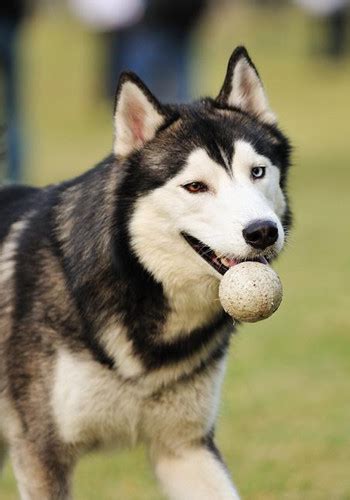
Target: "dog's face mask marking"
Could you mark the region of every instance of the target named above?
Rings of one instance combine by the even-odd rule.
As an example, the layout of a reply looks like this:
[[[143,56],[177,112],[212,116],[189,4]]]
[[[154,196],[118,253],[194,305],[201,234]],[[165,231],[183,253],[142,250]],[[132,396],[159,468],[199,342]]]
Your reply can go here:
[[[285,235],[283,222],[286,211],[286,202],[283,190],[285,171],[288,165],[288,143],[275,125],[276,119],[270,108],[258,72],[244,49],[238,49],[231,56],[223,86],[216,100],[202,100],[192,105],[180,107],[161,105],[135,76],[126,75],[121,80],[117,96],[115,120],[116,127],[115,154],[129,161],[129,173],[137,179],[138,171],[132,172],[132,155],[137,154],[137,162],[144,170],[139,176],[143,178],[142,193],[134,204],[130,225],[132,248],[143,265],[163,283],[172,273],[197,279],[204,275],[219,277],[231,266],[243,260],[264,260],[274,258],[283,248]]]
[[[202,256],[196,261],[205,273],[223,273],[232,265],[240,261],[250,259],[271,258],[280,252],[284,243],[284,232],[280,218],[285,211],[285,201],[280,185],[280,171],[267,157],[258,154],[248,142],[237,140],[234,144],[234,151],[232,163],[228,169],[214,161],[203,148],[196,149],[188,156],[187,163],[181,172],[165,184],[140,200],[132,222],[136,233],[147,231],[148,225],[143,214],[147,213],[148,219],[153,221],[151,230],[154,239],[160,243],[166,253],[168,248],[172,253],[176,241],[177,255],[181,254],[181,259],[192,259],[194,250]],[[248,241],[245,232],[248,227],[257,221],[269,223],[275,234],[258,248]],[[259,234],[254,235],[258,241]]]
[[[262,257],[272,257],[282,249],[284,241],[284,231],[279,217],[284,213],[285,203],[279,184],[280,177],[279,170],[267,157],[258,154],[248,142],[237,140],[234,145],[234,152],[232,164],[227,170],[210,158],[204,149],[197,149],[189,156],[186,167],[158,193],[163,199],[164,207],[168,198],[170,202],[168,217],[173,214],[173,223],[195,249],[206,253],[207,260],[222,274],[226,267],[238,261]],[[249,226],[258,221],[271,229],[271,239],[259,237],[259,231],[249,239],[246,233]],[[205,247],[201,250],[199,244],[195,240],[204,243]],[[211,254],[210,249],[215,252],[215,256]]]

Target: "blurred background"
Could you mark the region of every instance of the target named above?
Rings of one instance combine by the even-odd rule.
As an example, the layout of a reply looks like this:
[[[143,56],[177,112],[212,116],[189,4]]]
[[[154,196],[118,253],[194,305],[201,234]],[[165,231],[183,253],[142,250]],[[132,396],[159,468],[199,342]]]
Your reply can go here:
[[[294,154],[289,189],[295,216],[295,225],[286,250],[276,266],[284,283],[285,297],[278,314],[260,324],[243,326],[233,340],[223,392],[217,431],[218,443],[244,499],[305,499],[350,500],[350,201],[350,76],[349,13],[347,0],[250,1],[228,0],[82,0],[29,2],[2,0],[0,8],[0,179],[4,182],[24,182],[43,185],[72,177],[92,166],[111,150],[113,95],[119,72],[123,69],[132,69],[139,73],[155,94],[163,100],[184,101],[207,94],[216,96],[224,77],[228,58],[236,45],[245,44],[260,72],[273,108],[279,117],[281,127],[292,139]],[[161,498],[143,448],[131,451],[101,453],[85,457],[76,469],[75,496],[78,500],[156,500]],[[0,500],[12,500],[18,497],[9,463],[0,482]]]

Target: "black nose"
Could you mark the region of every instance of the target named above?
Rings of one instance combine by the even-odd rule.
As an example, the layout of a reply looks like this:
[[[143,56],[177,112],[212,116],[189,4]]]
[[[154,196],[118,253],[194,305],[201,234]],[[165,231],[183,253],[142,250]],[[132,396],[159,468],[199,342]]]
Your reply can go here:
[[[257,249],[264,249],[274,244],[278,237],[278,230],[277,226],[273,221],[265,220],[256,220],[247,225],[243,230],[243,236],[246,242],[253,247]]]

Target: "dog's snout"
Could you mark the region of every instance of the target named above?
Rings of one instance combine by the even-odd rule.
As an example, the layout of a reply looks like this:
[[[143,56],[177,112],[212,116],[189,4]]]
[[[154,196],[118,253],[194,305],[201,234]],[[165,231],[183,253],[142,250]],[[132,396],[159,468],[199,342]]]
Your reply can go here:
[[[278,230],[277,226],[273,221],[267,220],[256,220],[247,225],[243,230],[243,236],[246,242],[251,246],[257,249],[265,249],[273,244],[277,241],[278,237]]]

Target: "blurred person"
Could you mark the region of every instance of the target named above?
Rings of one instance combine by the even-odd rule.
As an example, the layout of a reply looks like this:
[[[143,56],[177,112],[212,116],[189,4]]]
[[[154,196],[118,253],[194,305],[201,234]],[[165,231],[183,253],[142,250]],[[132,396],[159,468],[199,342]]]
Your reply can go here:
[[[321,52],[329,56],[336,58],[342,57],[345,53],[346,49],[346,35],[348,22],[349,6],[349,0],[296,0],[297,5],[298,4],[313,15],[322,19],[324,26],[326,43],[325,46],[317,47],[321,49]]]
[[[20,181],[22,174],[22,149],[21,122],[19,105],[18,56],[18,39],[21,23],[25,15],[26,7],[24,0],[1,0],[0,7],[0,55],[1,99],[2,97],[1,116],[2,123],[1,130],[1,134],[5,134],[4,154],[2,155],[5,160],[5,180],[12,182],[16,182]]]
[[[124,70],[131,70],[137,73],[158,96],[161,100],[171,102],[177,101],[184,102],[190,100],[189,54],[191,33],[205,6],[207,0],[142,0],[132,0],[129,6],[129,14],[133,9],[133,15],[125,16],[125,7],[126,3],[119,0],[104,0],[70,0],[77,14],[79,5],[81,19],[104,32],[105,43],[107,54],[107,73],[106,90],[109,97],[114,96],[116,82],[120,73]],[[97,11],[105,1],[110,7],[109,14],[106,18],[105,26],[100,22],[96,23],[96,19],[101,20],[103,16],[87,16],[83,9],[83,5],[91,7],[92,3]]]
[[[112,31],[120,28],[127,27],[137,22],[144,15],[145,0],[69,0],[69,5],[72,11],[81,22],[90,28],[96,31]]]
[[[254,2],[262,7],[275,7],[273,8],[280,7],[285,7],[287,4],[288,0],[254,0]]]
[[[147,0],[145,14],[141,22],[130,28],[117,33],[112,38],[110,46],[111,76],[111,85],[114,86],[121,71],[128,68],[141,76],[158,96],[165,102],[186,102],[191,98],[189,65],[190,53],[190,43],[192,31],[204,9],[205,5],[205,0],[176,0]]]
[[[115,40],[119,33],[123,33],[139,22],[144,14],[146,0],[114,0],[69,0],[68,3],[74,15],[90,30],[100,35],[106,55],[106,61],[104,61],[104,71],[105,77],[103,89],[103,95],[109,98],[114,96],[116,79],[115,75],[119,73],[119,43],[115,44]]]

